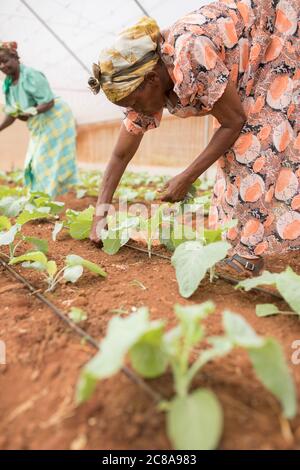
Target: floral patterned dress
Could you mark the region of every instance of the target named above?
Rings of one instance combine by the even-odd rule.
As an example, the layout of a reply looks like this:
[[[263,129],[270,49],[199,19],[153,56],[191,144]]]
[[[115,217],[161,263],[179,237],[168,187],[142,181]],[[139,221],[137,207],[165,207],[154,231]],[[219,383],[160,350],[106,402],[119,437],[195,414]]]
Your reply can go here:
[[[212,109],[217,100],[222,96],[229,80],[235,84],[247,116],[247,120],[236,142],[218,161],[218,168],[209,220],[212,228],[236,218],[239,224],[225,234],[232,245],[232,252],[250,258],[266,254],[280,253],[300,248],[300,81],[299,0],[224,0],[211,3],[182,18],[167,30],[163,31],[159,47],[160,54],[174,83],[174,91],[179,99],[175,106],[168,105],[169,112],[180,117],[198,116]],[[129,132],[140,133],[158,126],[162,115],[162,111],[152,116],[146,116],[127,109],[124,123]]]

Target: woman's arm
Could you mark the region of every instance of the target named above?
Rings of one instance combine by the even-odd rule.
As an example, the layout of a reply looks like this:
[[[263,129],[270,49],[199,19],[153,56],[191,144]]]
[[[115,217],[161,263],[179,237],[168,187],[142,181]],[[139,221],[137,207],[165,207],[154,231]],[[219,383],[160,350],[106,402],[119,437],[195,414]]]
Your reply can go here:
[[[187,193],[191,184],[234,144],[239,135],[242,128],[246,120],[246,116],[239,96],[234,85],[230,81],[222,96],[214,106],[211,113],[219,122],[221,126],[214,134],[208,145],[198,157],[180,174],[171,179],[167,184],[165,188],[165,193],[162,198],[163,201],[174,202],[182,200]]]
[[[0,131],[1,131],[13,124],[13,123],[15,120],[15,118],[11,116],[7,115],[5,115],[4,119],[0,125]]]
[[[129,133],[126,129],[124,124],[122,124],[116,145],[114,149],[104,174],[102,182],[100,187],[93,224],[90,236],[91,240],[96,242],[100,241],[101,226],[103,229],[105,225],[105,219],[108,211],[106,206],[112,202],[113,195],[122,176],[129,162],[135,154],[143,137],[143,134],[136,135]]]

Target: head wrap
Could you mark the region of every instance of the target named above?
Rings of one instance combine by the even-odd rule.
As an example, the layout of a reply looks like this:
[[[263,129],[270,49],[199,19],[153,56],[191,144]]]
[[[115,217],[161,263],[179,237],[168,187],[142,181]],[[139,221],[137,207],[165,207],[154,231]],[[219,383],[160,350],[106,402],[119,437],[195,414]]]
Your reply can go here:
[[[118,36],[112,48],[101,50],[98,64],[93,64],[93,70],[94,76],[89,80],[89,84],[92,90],[96,93],[102,88],[108,99],[115,103],[129,95],[142,83],[146,74],[153,70],[159,59],[157,52],[157,42],[159,34],[159,28],[155,20],[148,17],[143,17],[133,26],[122,31]]]
[[[15,41],[7,42],[0,41],[0,49],[5,49],[9,51],[13,52],[17,51],[17,43]]]
[[[13,41],[10,42],[6,42],[0,41],[0,52],[1,50],[1,49],[9,52],[10,53],[14,53],[12,54],[17,56],[16,57],[18,56],[17,51],[17,42]],[[12,83],[12,77],[6,77],[3,83],[3,92],[4,94],[8,92]]]

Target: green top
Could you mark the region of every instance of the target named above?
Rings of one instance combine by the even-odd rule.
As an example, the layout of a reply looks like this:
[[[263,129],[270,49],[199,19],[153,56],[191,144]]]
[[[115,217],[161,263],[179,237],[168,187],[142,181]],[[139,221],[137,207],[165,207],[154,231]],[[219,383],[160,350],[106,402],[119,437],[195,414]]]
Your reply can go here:
[[[3,89],[5,96],[5,103],[4,112],[7,114],[16,115],[24,113],[28,109],[43,103],[47,103],[54,99],[54,96],[47,79],[43,73],[29,67],[20,64],[20,75],[18,81],[14,86],[11,82],[11,78],[7,77],[4,82]]]

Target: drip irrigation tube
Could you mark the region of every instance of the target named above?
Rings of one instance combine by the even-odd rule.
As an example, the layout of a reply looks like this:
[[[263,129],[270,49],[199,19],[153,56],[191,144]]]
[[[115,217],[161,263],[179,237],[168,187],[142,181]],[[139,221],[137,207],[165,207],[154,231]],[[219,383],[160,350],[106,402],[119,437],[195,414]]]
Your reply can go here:
[[[36,289],[27,279],[17,272],[3,260],[3,259],[0,255],[0,263],[4,269],[6,269],[13,277],[24,285],[30,292],[50,309],[55,315],[72,329],[75,333],[81,337],[95,349],[99,350],[99,346],[98,341],[91,336],[84,330],[77,325],[69,318],[54,304]],[[142,389],[157,403],[163,400],[163,397],[151,387],[141,378],[136,374],[132,370],[125,366],[123,366],[121,370],[131,381],[137,385]]]

